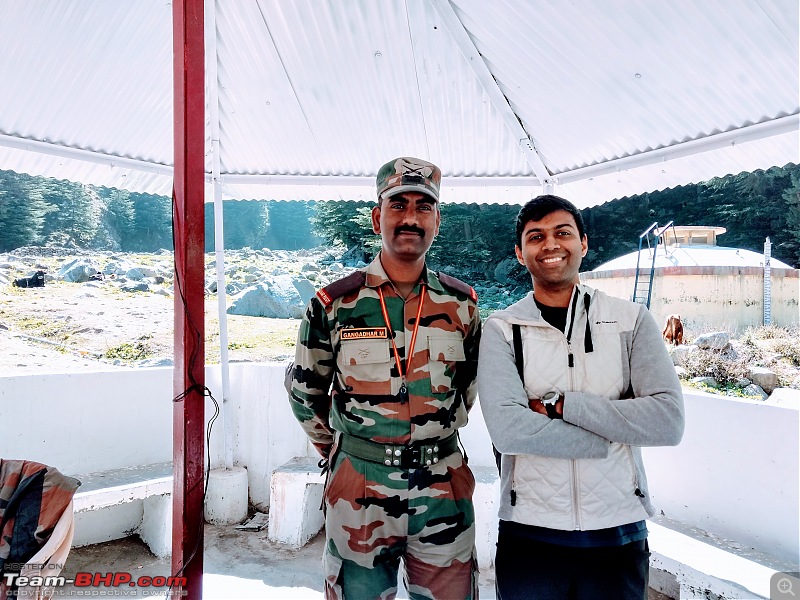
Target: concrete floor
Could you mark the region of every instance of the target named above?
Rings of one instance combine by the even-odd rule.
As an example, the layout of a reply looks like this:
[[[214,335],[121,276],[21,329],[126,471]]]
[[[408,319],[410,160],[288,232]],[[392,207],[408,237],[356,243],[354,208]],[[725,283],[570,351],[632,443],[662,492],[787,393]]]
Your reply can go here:
[[[223,526],[206,525],[205,536],[203,597],[208,600],[261,598],[290,599],[322,599],[321,557],[324,545],[324,534],[319,535],[300,550],[290,550],[266,540],[266,529],[259,532],[246,532]],[[136,536],[100,544],[72,549],[62,572],[67,579],[72,578],[79,572],[98,573],[129,572],[134,580],[141,576],[170,576],[170,560],[156,558]],[[110,595],[137,598],[165,594],[166,588],[142,588],[121,586],[120,588],[99,588]],[[493,571],[480,574],[480,599],[495,599]],[[66,586],[59,595],[84,595],[98,588]],[[398,591],[397,598],[408,598],[402,585]]]
[[[291,550],[266,540],[266,529],[259,532],[246,532],[223,526],[205,525],[205,540],[203,596],[207,600],[243,600],[253,598],[271,598],[283,600],[322,599],[321,557],[324,545],[324,534],[319,535],[300,550]],[[137,536],[71,550],[62,573],[67,579],[72,578],[79,572],[97,573],[122,572],[129,573],[135,581],[140,576],[170,576],[170,560],[156,558]],[[108,596],[135,598],[166,596],[166,588],[143,588],[122,586],[118,588],[80,588],[70,585],[57,591],[58,596]],[[485,600],[495,599],[493,569],[480,574],[480,599]],[[650,589],[649,600],[671,600],[667,597]],[[397,598],[408,598],[407,592],[399,585]]]

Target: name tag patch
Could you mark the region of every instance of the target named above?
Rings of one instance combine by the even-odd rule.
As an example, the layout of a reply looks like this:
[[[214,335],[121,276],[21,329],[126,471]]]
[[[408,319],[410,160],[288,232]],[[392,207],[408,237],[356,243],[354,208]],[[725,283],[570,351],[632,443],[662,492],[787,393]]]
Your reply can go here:
[[[382,339],[388,339],[388,329],[385,327],[376,327],[372,328],[355,328],[341,329],[340,336],[342,340]]]

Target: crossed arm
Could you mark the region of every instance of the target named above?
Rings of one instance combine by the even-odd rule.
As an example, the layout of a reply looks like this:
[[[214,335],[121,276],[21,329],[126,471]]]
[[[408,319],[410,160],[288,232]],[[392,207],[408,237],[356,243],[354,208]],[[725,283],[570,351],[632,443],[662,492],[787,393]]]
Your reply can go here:
[[[652,315],[641,309],[630,340],[630,380],[633,397],[625,399],[614,399],[584,392],[566,392],[564,401],[556,406],[564,419],[550,419],[540,401],[529,397],[517,372],[512,349],[502,330],[499,320],[490,319],[484,326],[478,371],[479,396],[488,430],[497,449],[505,454],[532,454],[555,458],[602,458],[607,456],[609,441],[640,446],[676,445],[682,437],[684,425],[683,401],[679,382]]]

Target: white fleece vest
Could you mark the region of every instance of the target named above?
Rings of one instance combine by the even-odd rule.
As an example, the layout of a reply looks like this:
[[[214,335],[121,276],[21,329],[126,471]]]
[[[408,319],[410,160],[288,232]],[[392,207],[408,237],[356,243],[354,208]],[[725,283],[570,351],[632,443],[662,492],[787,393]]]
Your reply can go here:
[[[603,459],[560,459],[531,455],[503,456],[502,496],[499,517],[504,520],[562,530],[591,530],[615,526],[642,520],[654,513],[647,496],[646,481],[639,448],[610,442],[609,455]],[[540,397],[550,390],[587,392],[612,398],[620,398],[625,394],[630,381],[628,337],[624,334],[634,328],[639,309],[637,305],[610,297],[580,285],[577,289],[579,295],[572,333],[571,344],[567,345],[566,335],[543,321],[520,321],[524,360],[524,384],[529,397]],[[589,312],[593,351],[587,354],[584,349],[586,318],[583,296],[586,292],[592,295]],[[513,348],[512,321],[502,320],[502,332]],[[574,367],[568,367],[568,354],[573,353]],[[570,309],[567,319],[567,331],[572,318]],[[512,489],[515,493],[515,504],[511,505]]]

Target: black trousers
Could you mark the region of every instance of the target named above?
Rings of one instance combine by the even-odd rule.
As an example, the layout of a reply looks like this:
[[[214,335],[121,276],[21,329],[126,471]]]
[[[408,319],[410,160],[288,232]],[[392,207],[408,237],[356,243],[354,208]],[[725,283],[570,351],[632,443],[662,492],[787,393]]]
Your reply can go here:
[[[649,547],[646,539],[621,546],[578,548],[554,545],[500,532],[495,562],[497,600],[647,600],[649,571]]]

